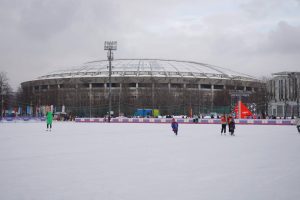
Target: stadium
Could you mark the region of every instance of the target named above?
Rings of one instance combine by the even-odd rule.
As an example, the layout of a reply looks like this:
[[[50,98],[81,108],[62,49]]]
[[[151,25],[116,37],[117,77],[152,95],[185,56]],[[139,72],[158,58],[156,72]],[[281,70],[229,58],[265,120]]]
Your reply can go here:
[[[261,81],[251,76],[228,69],[203,63],[188,61],[157,59],[117,59],[112,62],[111,92],[112,98],[112,110],[115,116],[125,115],[126,116],[132,116],[138,108],[158,109],[161,115],[178,114],[194,114],[214,112],[228,112],[233,99],[227,98],[232,91],[252,94],[260,90],[264,84]],[[36,108],[47,105],[53,105],[56,112],[62,112],[61,108],[64,107],[63,111],[81,117],[101,117],[107,114],[108,110],[109,78],[108,60],[100,60],[84,63],[83,65],[70,69],[53,72],[21,84],[24,95],[24,101]]]

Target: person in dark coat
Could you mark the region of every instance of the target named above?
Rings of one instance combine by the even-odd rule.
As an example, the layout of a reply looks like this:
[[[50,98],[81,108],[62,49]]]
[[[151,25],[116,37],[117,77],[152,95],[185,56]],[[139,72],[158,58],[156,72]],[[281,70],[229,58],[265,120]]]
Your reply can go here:
[[[229,124],[232,119],[232,117],[230,113],[227,118],[228,130],[228,132],[230,132],[229,128]]]
[[[228,127],[229,125],[229,131],[231,135],[231,136],[235,136],[234,132],[235,128],[235,123],[233,118],[231,117],[229,121]]]
[[[172,129],[176,136],[178,133],[178,124],[173,117],[171,125]]]
[[[298,119],[295,119],[295,123],[299,134],[300,132],[300,118],[296,118]]]

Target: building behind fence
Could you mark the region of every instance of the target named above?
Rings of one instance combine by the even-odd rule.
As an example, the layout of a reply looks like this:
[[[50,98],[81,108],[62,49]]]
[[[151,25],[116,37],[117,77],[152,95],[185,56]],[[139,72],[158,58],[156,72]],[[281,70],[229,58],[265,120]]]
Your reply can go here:
[[[230,97],[230,91],[246,91],[252,94],[258,94],[266,86],[261,81],[253,77],[224,68],[202,63],[186,61],[153,59],[120,59],[113,61],[112,76],[112,110],[115,116],[123,115],[127,116],[131,116],[135,113],[136,109],[146,108],[159,110],[161,115],[178,115],[182,114],[187,115],[198,115],[201,113],[209,113],[213,112],[222,113],[229,113],[232,109],[235,99]],[[86,63],[74,69],[50,73],[33,80],[27,81],[22,83],[23,93],[23,100],[34,107],[38,107],[44,105],[54,105],[54,107],[61,107],[64,105],[67,113],[71,113],[76,116],[85,117],[100,117],[106,115],[108,111],[108,62],[105,60]],[[248,103],[257,103],[259,109],[265,109],[265,103],[253,97],[242,99]]]

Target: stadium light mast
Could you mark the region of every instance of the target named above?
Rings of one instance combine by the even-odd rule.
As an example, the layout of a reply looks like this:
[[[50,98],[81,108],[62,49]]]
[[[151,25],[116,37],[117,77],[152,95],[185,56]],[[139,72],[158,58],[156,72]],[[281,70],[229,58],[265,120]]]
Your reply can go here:
[[[112,68],[111,63],[113,59],[113,52],[111,51],[117,50],[117,41],[105,41],[104,46],[104,50],[107,50],[107,56],[109,63],[109,67],[108,65],[109,71],[109,109],[108,122],[110,122],[111,118],[111,70]]]

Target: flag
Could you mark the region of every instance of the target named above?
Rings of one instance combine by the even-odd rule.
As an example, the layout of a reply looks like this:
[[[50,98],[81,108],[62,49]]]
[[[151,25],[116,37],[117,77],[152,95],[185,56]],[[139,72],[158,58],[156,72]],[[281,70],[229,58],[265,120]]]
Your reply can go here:
[[[236,104],[236,105],[234,109],[235,114],[237,117],[238,118],[243,118],[241,119],[246,118],[254,115],[252,113],[247,107],[247,106],[240,101]]]

